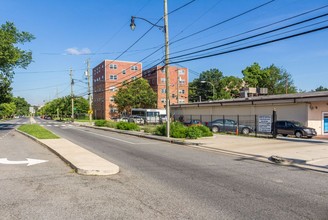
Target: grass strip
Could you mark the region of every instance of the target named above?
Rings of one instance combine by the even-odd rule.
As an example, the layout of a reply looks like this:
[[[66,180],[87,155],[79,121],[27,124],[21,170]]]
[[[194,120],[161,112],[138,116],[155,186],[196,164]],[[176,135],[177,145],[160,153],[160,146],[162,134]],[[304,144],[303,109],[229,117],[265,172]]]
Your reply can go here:
[[[48,130],[44,128],[39,125],[35,124],[25,124],[27,125],[22,125],[17,129],[19,130],[26,133],[39,139],[58,139],[61,138],[57,136]]]

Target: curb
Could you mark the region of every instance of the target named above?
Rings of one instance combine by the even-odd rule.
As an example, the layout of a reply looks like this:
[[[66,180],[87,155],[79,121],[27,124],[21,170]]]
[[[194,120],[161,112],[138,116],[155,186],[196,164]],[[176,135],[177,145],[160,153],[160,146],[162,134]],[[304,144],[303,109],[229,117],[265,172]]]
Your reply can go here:
[[[65,139],[57,139],[68,143],[72,143],[71,147],[73,147],[74,153],[80,157],[74,159],[73,156],[70,160],[68,155],[67,157],[67,152],[63,151],[60,153],[58,149],[58,145],[52,147],[41,140],[34,137],[24,132],[20,131],[16,129],[16,131],[20,133],[33,140],[39,144],[45,147],[56,155],[73,169],[74,169],[77,174],[84,175],[111,175],[119,173],[119,166],[116,165],[85,149],[76,145],[69,141]],[[102,164],[94,167],[94,160]],[[89,162],[85,159],[89,157]],[[49,140],[54,140],[52,139],[46,139]]]

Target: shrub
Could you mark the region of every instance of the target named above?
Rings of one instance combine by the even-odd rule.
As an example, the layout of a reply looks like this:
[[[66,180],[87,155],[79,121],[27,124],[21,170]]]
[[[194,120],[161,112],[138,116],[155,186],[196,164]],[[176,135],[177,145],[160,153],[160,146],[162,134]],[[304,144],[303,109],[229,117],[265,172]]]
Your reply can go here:
[[[209,128],[205,126],[197,126],[197,127],[202,133],[202,137],[208,137],[213,136],[213,134]]]
[[[185,133],[186,137],[192,139],[196,139],[200,137],[202,137],[202,133],[201,129],[198,128],[201,126],[191,126],[187,128]]]
[[[173,122],[172,124],[171,122],[170,129],[170,136],[174,138],[186,138],[186,133],[187,127],[182,124],[183,123],[177,122]]]
[[[105,126],[111,128],[116,128],[117,126],[117,122],[111,121],[106,121],[106,122]]]
[[[116,124],[116,128],[122,130],[131,130],[140,131],[140,127],[136,124],[135,123],[123,122],[119,122]]]
[[[95,122],[95,126],[103,127],[106,126],[107,121],[105,120],[96,120]]]
[[[157,126],[154,132],[155,135],[164,136],[166,136],[166,125],[164,124],[162,125]]]

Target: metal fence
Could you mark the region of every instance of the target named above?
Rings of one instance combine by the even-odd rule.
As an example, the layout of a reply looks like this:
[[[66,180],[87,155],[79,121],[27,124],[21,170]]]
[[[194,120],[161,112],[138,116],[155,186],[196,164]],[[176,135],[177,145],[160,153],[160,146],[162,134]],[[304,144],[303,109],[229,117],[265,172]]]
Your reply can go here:
[[[183,123],[187,123],[200,121],[204,125],[209,127],[212,131],[217,132],[230,133],[240,135],[262,136],[265,137],[272,137],[272,115],[174,115],[173,120],[175,121],[179,121]]]

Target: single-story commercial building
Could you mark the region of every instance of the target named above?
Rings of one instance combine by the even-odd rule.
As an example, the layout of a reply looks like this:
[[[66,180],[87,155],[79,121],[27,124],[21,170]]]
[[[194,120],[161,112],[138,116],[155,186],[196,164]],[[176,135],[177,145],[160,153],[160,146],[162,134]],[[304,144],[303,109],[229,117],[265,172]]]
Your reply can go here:
[[[260,96],[223,100],[200,102],[191,103],[185,104],[171,105],[171,111],[172,115],[199,115],[205,117],[208,121],[210,115],[236,115],[240,116],[247,115],[272,115],[273,110],[275,110],[277,114],[277,120],[287,120],[298,121],[309,127],[315,128],[318,135],[328,135],[328,91],[322,92],[312,92],[291,94],[275,95]]]

